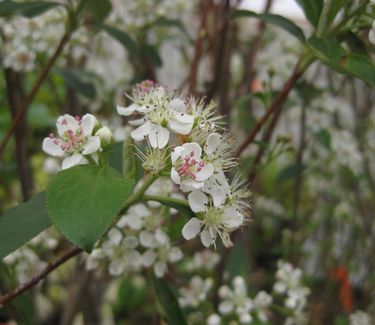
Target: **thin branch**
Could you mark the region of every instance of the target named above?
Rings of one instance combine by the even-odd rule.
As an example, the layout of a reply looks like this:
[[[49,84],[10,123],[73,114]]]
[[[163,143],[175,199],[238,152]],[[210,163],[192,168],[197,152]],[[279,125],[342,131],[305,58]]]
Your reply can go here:
[[[307,67],[311,62],[308,62],[304,67],[300,68],[300,61],[296,66],[292,74],[286,82],[278,95],[275,99],[271,104],[269,108],[263,117],[259,119],[249,135],[238,149],[237,152],[238,157],[246,149],[248,145],[252,143],[262,127],[274,113],[281,109],[290,92],[297,81],[302,75]]]
[[[81,253],[82,249],[78,247],[74,247],[67,251],[55,260],[49,263],[45,269],[26,283],[21,285],[8,293],[4,295],[0,298],[0,306],[4,306],[11,301],[24,292],[28,290],[37,284],[51,272],[59,266],[71,258]]]
[[[197,39],[195,43],[194,57],[191,65],[189,77],[189,93],[195,94],[197,78],[199,63],[202,55],[203,49],[203,43],[206,33],[206,23],[212,2],[211,0],[205,0],[203,7],[203,11],[201,17],[200,24],[198,32]]]
[[[38,77],[23,106],[22,106],[13,120],[12,124],[1,143],[0,148],[0,159],[4,151],[6,146],[11,137],[15,130],[18,124],[24,117],[30,105],[38,93],[40,88],[54,64],[63,50],[68,41],[70,37],[70,33],[67,31],[61,39],[59,44],[54,53]]]

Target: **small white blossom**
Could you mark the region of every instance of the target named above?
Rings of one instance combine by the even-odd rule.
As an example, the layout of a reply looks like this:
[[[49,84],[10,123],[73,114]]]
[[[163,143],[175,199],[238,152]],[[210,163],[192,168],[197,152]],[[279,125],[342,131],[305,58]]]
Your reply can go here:
[[[356,312],[352,313],[349,317],[350,325],[369,325],[373,324],[373,321],[370,315],[362,311],[358,310]]]
[[[203,302],[207,299],[207,295],[209,291],[213,285],[213,281],[211,278],[203,279],[198,276],[194,276],[190,281],[188,287],[184,287],[179,290],[180,296],[179,300],[179,304],[184,308],[189,307],[197,308],[201,302]]]
[[[98,121],[93,115],[89,114],[84,115],[82,119],[78,117],[75,118],[70,115],[66,114],[59,117],[56,124],[59,137],[57,138],[51,132],[50,136],[44,139],[42,147],[45,152],[55,157],[65,157],[62,164],[62,169],[66,169],[76,165],[89,163],[85,156],[92,155],[98,152],[101,148],[100,137],[96,135],[92,135],[95,127],[98,125]]]

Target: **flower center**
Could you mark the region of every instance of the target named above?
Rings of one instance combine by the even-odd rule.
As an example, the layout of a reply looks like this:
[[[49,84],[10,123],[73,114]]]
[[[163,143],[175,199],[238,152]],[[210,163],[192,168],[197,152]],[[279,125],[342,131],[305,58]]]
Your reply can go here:
[[[177,170],[178,173],[181,178],[187,178],[185,177],[191,178],[194,180],[196,177],[196,173],[201,171],[205,164],[203,161],[197,161],[197,159],[196,159],[193,151],[192,151],[182,159],[182,161]]]

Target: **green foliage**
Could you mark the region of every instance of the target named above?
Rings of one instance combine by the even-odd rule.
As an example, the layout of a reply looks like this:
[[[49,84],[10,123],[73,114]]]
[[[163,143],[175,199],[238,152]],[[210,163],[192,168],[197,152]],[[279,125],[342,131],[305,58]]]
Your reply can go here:
[[[281,183],[289,180],[294,179],[303,173],[306,168],[306,166],[299,164],[292,164],[288,166],[281,170],[277,178],[277,182]]]
[[[104,21],[107,16],[108,16],[112,9],[112,5],[110,1],[108,0],[101,0],[99,1],[88,1],[87,8],[91,13],[94,19],[98,22]]]
[[[90,82],[86,80],[85,81],[85,76],[84,72],[76,69],[67,68],[63,69],[59,68],[59,69],[55,68],[54,70],[56,74],[62,77],[67,84],[78,92],[87,97],[88,98],[92,99],[96,97],[96,91],[94,85]]]
[[[241,245],[237,245],[239,244],[233,246],[233,248],[230,253],[226,266],[226,270],[231,278],[235,277],[237,275],[241,275],[245,276],[250,273],[250,267],[248,258],[246,254],[245,248]]]
[[[138,49],[137,45],[129,35],[124,31],[120,30],[108,25],[102,24],[96,24],[97,27],[102,30],[122,44],[129,52],[132,55],[137,55],[138,51]]]
[[[44,2],[40,1],[30,2],[29,1],[25,2],[5,1],[1,1],[0,4],[0,17],[4,17],[14,15],[18,15],[30,18],[40,15],[49,10],[53,8],[61,5],[60,3],[52,2]]]
[[[141,47],[141,50],[145,57],[156,67],[161,67],[163,63],[161,58],[158,52],[156,45],[147,44],[143,44]]]
[[[0,260],[16,249],[25,244],[44,230],[50,226],[50,222],[48,216],[45,206],[45,194],[44,192],[37,195],[25,203],[23,203],[5,212],[0,218],[0,227],[1,231],[0,242]]]
[[[319,22],[320,16],[323,8],[324,2],[324,0],[296,0],[296,1],[300,6],[304,12],[305,16],[314,27],[317,27]]]
[[[52,221],[61,232],[73,243],[87,251],[91,251],[93,247],[113,222],[131,191],[131,185],[125,180],[121,176],[117,171],[110,167],[106,168],[101,168],[97,166],[86,165],[84,166],[77,166],[63,171],[56,175],[49,185],[47,192],[47,206]]]
[[[258,18],[266,22],[281,28],[288,32],[294,36],[302,42],[305,42],[305,37],[303,31],[295,24],[293,22],[282,16],[274,14],[259,14],[255,12],[247,10],[236,10],[233,15],[234,18],[251,17]]]
[[[314,134],[315,137],[320,143],[322,145],[327,149],[330,149],[331,147],[331,133],[326,129],[322,129],[320,130]]]
[[[172,290],[168,284],[164,279],[156,278],[154,275],[153,281],[154,287],[159,301],[162,307],[166,317],[169,325],[187,325],[187,322],[183,313],[179,305],[176,297]]]
[[[375,66],[366,56],[350,53],[339,44],[333,41],[315,37],[311,37],[308,41],[308,45],[314,55],[325,64],[338,72],[345,74],[350,74],[368,83],[373,87],[375,87]]]

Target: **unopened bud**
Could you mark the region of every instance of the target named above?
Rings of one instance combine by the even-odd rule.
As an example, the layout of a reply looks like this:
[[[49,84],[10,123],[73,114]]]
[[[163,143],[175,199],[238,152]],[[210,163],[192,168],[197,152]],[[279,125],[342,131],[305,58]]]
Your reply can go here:
[[[112,139],[113,139],[111,130],[107,127],[106,126],[101,128],[95,133],[95,135],[99,136],[101,140],[101,144],[103,147],[107,146],[112,143]]]

